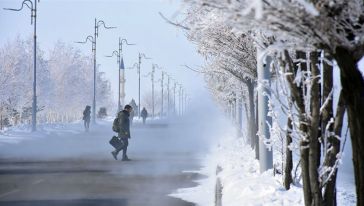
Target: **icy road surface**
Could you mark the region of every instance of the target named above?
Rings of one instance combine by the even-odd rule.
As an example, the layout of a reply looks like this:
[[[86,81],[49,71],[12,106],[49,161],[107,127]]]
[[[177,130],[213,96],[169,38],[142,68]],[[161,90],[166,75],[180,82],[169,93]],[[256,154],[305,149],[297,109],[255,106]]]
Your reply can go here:
[[[133,161],[127,162],[113,159],[110,153],[113,148],[107,143],[113,134],[111,130],[111,121],[100,122],[87,133],[84,132],[81,123],[67,125],[53,129],[46,126],[34,135],[23,131],[12,132],[7,140],[14,138],[20,141],[0,141],[0,205],[13,206],[33,205],[70,206],[76,205],[99,206],[105,205],[110,206],[147,206],[187,206],[192,204],[172,197],[166,196],[179,188],[194,186],[193,180],[199,178],[197,174],[183,171],[194,171],[199,169],[198,156],[207,152],[208,127],[206,123],[195,124],[197,120],[193,121],[156,122],[146,125],[134,124],[131,130],[132,136],[129,143],[128,155]]]

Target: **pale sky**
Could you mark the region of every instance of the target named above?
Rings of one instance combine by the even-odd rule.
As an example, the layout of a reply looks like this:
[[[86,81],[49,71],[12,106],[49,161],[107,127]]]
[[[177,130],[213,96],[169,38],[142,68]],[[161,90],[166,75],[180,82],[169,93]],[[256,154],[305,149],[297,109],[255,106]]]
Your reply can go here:
[[[118,72],[116,58],[107,58],[103,55],[110,55],[112,51],[118,49],[118,37],[127,38],[129,42],[137,44],[136,46],[123,46],[125,67],[129,67],[138,61],[138,52],[144,53],[153,60],[142,60],[142,74],[144,75],[151,71],[151,64],[155,63],[161,66],[179,82],[185,85],[187,92],[193,97],[205,92],[203,81],[201,76],[181,66],[186,65],[193,67],[202,65],[204,60],[197,54],[195,46],[187,40],[183,31],[167,23],[159,16],[158,12],[162,12],[166,17],[173,18],[177,14],[177,20],[183,17],[178,11],[182,8],[179,1],[145,0],[41,0],[38,6],[37,37],[40,48],[46,52],[59,40],[69,43],[80,49],[86,55],[91,55],[91,44],[74,44],[73,41],[83,41],[89,35],[94,35],[94,19],[104,20],[107,26],[116,26],[118,29],[106,30],[101,27],[97,41],[97,62],[100,66],[100,70],[106,73],[106,77],[111,81],[113,93],[117,96],[117,78]],[[33,33],[33,27],[30,23],[30,9],[25,9],[20,12],[14,12],[0,9],[0,46],[4,45],[6,41],[12,40],[19,35],[25,39],[30,38]],[[137,101],[137,77],[136,70],[126,70],[126,102],[130,101],[133,96]],[[0,8],[20,8],[22,0],[0,0]],[[150,78],[142,77],[142,93],[150,90],[151,86]],[[156,80],[160,79],[160,71],[156,72]],[[159,93],[160,82],[156,88]]]

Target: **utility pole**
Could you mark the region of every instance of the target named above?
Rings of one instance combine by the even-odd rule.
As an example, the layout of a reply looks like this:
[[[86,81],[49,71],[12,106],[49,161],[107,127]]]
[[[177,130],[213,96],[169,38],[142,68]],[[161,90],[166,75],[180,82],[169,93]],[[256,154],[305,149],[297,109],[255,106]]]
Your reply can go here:
[[[141,70],[141,60],[142,58],[147,59],[152,59],[147,57],[146,56],[144,53],[139,53],[138,60],[137,70],[138,74],[138,116],[140,120],[140,112],[141,100],[140,102],[141,89],[140,85],[141,81],[140,75],[141,73],[140,68]]]
[[[108,27],[106,26],[104,21],[102,20],[97,21],[96,17],[95,19],[94,32],[94,36],[90,36],[92,35],[87,36],[85,41],[83,42],[75,42],[84,44],[87,43],[88,40],[91,41],[92,45],[93,56],[94,56],[93,60],[94,66],[93,64],[94,69],[93,74],[94,72],[93,81],[93,97],[92,116],[92,123],[95,124],[96,124],[96,54],[97,42],[96,42],[99,32],[99,27],[102,26],[106,29],[112,29],[117,27]]]
[[[167,83],[167,116],[169,116],[170,110],[170,77],[171,76],[167,75],[168,78]]]
[[[273,157],[270,139],[270,133],[268,124],[272,125],[272,119],[268,115],[269,108],[268,107],[268,103],[269,99],[268,96],[270,96],[270,90],[266,87],[270,87],[270,65],[272,60],[270,56],[266,56],[265,58],[261,58],[262,53],[260,48],[257,49],[258,67],[258,84],[262,84],[258,88],[258,124],[259,130],[258,128],[259,140],[259,152],[260,172],[263,172],[273,168]],[[269,143],[269,146],[265,145]]]
[[[140,120],[140,94],[141,90],[140,85],[140,75],[141,59],[141,55],[139,52],[138,61],[138,72],[137,70],[138,74],[138,117]]]
[[[120,37],[119,38],[119,62],[120,60],[119,64],[118,73],[119,71],[118,81],[119,79],[118,86],[118,112],[122,110],[122,106],[126,105],[125,104],[125,81],[126,83],[125,76],[125,67],[123,59],[122,50],[122,41]]]
[[[39,2],[39,0],[33,0],[35,1],[29,0],[24,0],[20,9],[3,8],[5,9],[3,10],[20,11],[24,8],[24,5],[30,9],[31,11],[31,24],[33,24],[33,19],[34,21],[34,28],[33,37],[34,41],[33,50],[33,92],[32,113],[32,132],[35,132],[37,129],[37,120],[36,116],[37,110],[37,99],[36,90],[37,80],[36,76],[37,70],[37,51],[37,37],[36,33],[37,29],[36,30],[37,20],[37,2]]]
[[[174,95],[173,93],[173,110],[175,116],[176,114],[176,88],[177,84],[175,81],[174,85],[173,90]]]
[[[163,91],[164,87],[163,89],[164,84],[163,86],[164,80],[164,73],[162,70],[161,85],[161,119],[163,116],[163,111],[164,97],[164,89]]]
[[[122,47],[123,41],[128,45],[136,45],[134,44],[129,44],[126,39],[122,39],[119,37],[118,51],[114,50],[111,56],[105,56],[108,57],[113,57],[114,55],[117,57],[118,71],[119,75],[118,76],[118,112],[121,111],[122,107],[121,105],[123,105],[124,107],[125,101],[125,81],[126,83],[125,76],[125,69],[122,51],[123,53]]]
[[[184,110],[186,114],[187,106],[187,98],[188,96],[185,91],[184,100]]]
[[[184,90],[182,87],[181,100],[181,116],[185,115],[184,114]]]
[[[155,68],[155,64],[153,64],[152,67],[151,79],[152,83],[152,115],[154,119],[155,116],[155,106],[154,91],[154,78]]]
[[[182,116],[181,106],[181,102],[182,90],[182,85],[178,85],[180,86],[179,91],[179,115]]]

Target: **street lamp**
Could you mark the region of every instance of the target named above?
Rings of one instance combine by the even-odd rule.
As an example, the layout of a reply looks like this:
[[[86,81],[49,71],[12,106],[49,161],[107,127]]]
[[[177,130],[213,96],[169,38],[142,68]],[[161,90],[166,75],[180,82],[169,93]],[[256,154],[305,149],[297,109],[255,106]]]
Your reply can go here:
[[[179,83],[175,81],[174,83],[173,92],[174,93],[173,96],[173,109],[175,116],[176,114],[176,89],[178,84]]]
[[[96,42],[99,32],[99,27],[102,26],[106,29],[112,29],[117,27],[108,27],[106,26],[104,21],[102,20],[97,21],[96,17],[95,19],[94,34],[93,38],[91,35],[87,36],[86,41],[82,42],[75,42],[84,44],[87,43],[88,40],[90,40],[92,44],[92,49],[94,56],[94,73],[93,92],[93,100],[92,123],[95,124],[96,122],[96,81]]]
[[[182,84],[179,84],[179,115],[182,116],[182,105],[183,91]]]
[[[39,0],[37,1],[38,0],[31,1],[33,0],[24,0],[22,3],[22,4],[20,9],[5,8],[2,9],[6,10],[17,11],[21,11],[24,7],[24,5],[28,7],[31,11],[31,24],[33,24],[33,17],[34,19],[34,32],[33,39],[34,37],[34,42],[33,55],[34,53],[33,62],[34,60],[33,67],[34,67],[33,72],[33,94],[32,113],[32,132],[36,131],[37,130],[36,121],[37,104],[36,87],[36,47],[36,39],[37,37],[36,32],[36,28],[37,6],[37,2],[39,2]]]
[[[141,80],[140,77],[141,71],[140,73],[141,65],[141,60],[142,58],[147,59],[152,59],[148,57],[145,57],[147,56],[143,53],[139,53],[139,57],[138,60],[139,58],[138,65],[138,72],[137,70],[138,74],[138,116],[140,120],[140,91],[141,93],[140,80]]]
[[[117,58],[117,63],[119,67],[118,70],[119,70],[118,83],[118,113],[121,109],[121,105],[124,105],[125,103],[125,81],[126,83],[125,76],[125,69],[122,52],[122,45],[124,41],[127,45],[136,45],[134,44],[129,44],[126,39],[121,39],[119,36],[119,49],[118,51],[114,50],[111,56],[105,56],[108,57],[113,57],[115,54]]]
[[[169,117],[170,111],[170,82],[171,76],[168,74],[166,74],[168,78],[167,81],[167,114]]]
[[[154,79],[155,67],[159,65],[156,64],[152,64],[152,71],[146,75],[144,76],[147,77],[150,75],[151,76],[152,90],[152,116],[154,119],[155,115],[155,102],[154,87]]]
[[[164,101],[164,84],[163,86],[164,80],[164,73],[162,70],[161,83],[161,118],[163,117],[163,113]]]
[[[161,71],[161,79],[159,80],[161,83],[161,117],[163,116],[164,102],[164,76],[165,72],[163,71]],[[156,65],[158,69],[162,70],[162,67],[161,67],[157,65]]]

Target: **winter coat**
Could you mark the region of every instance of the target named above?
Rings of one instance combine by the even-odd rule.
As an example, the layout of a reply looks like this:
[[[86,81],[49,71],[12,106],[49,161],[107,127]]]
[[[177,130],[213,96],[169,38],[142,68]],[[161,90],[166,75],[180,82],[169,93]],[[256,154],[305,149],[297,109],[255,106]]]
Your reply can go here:
[[[91,117],[90,115],[91,113],[90,109],[88,109],[86,108],[83,112],[83,120],[88,121],[90,121]]]
[[[118,118],[119,132],[118,134],[119,138],[130,138],[130,124],[129,115],[130,115],[128,111],[124,110],[123,110],[118,113]]]
[[[144,109],[141,111],[141,115],[143,118],[147,118],[148,116],[148,111],[147,113],[146,109]]]

